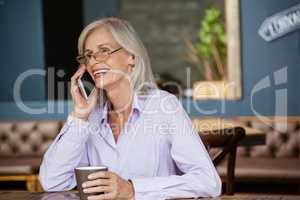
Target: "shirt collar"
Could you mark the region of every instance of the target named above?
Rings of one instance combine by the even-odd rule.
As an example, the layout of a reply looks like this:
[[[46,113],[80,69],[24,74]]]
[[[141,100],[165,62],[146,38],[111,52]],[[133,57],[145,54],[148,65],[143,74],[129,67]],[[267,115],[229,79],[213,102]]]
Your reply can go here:
[[[140,103],[138,96],[136,92],[134,92],[133,96],[132,109],[128,119],[129,123],[133,122],[135,118],[139,117],[142,110],[140,105],[141,101]],[[111,110],[111,102],[107,100],[104,105],[100,117],[100,123],[103,124],[107,124],[108,122],[108,111]]]

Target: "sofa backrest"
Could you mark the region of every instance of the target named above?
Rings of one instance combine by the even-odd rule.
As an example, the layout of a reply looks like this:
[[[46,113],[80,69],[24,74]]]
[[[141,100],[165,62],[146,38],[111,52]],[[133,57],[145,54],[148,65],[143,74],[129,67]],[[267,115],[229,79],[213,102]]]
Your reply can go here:
[[[245,117],[240,117],[234,118],[234,120],[244,124],[244,125],[265,131],[266,135],[266,145],[262,145],[249,147],[238,147],[238,156],[247,157],[260,157],[277,158],[281,157],[290,158],[300,158],[300,117],[287,117],[289,118],[281,117],[268,117],[266,121],[266,119],[262,120],[254,116],[249,116]]]
[[[47,149],[55,137],[59,132],[63,125],[64,121],[59,120],[53,121],[24,121],[4,122],[0,122],[0,157],[36,157],[41,157]]]
[[[8,158],[17,157],[42,157],[49,146],[64,124],[63,120],[50,120],[45,121],[24,121],[4,122],[0,122],[0,157],[10,157]],[[300,117],[289,117],[286,122],[283,118],[277,118],[269,117],[267,123],[254,116],[249,116],[245,117],[237,117],[232,119],[250,127],[263,130],[267,133],[266,141],[266,145],[262,145],[249,147],[238,147],[238,156],[253,157],[287,157],[300,158]]]

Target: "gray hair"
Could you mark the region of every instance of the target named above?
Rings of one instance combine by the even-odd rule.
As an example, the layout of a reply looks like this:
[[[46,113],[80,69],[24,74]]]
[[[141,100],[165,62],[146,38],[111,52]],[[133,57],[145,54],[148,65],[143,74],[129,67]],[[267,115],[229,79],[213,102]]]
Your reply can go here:
[[[129,22],[123,19],[113,17],[104,18],[94,21],[84,28],[79,37],[78,44],[78,51],[80,55],[84,52],[85,44],[86,40],[90,33],[99,28],[105,26],[112,34],[114,38],[121,46],[135,57],[135,65],[132,72],[130,76],[131,81],[134,91],[138,91],[139,93],[146,94],[152,89],[157,88],[152,72],[150,60],[147,51],[138,35]]]

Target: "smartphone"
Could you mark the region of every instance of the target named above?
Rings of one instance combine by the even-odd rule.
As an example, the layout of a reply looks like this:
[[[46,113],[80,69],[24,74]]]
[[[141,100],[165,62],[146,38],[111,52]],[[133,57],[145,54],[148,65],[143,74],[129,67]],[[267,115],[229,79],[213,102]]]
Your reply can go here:
[[[94,81],[90,75],[87,71],[87,69],[82,76],[78,79],[78,84],[81,92],[83,96],[87,99],[88,99],[88,98],[95,86],[95,85]]]

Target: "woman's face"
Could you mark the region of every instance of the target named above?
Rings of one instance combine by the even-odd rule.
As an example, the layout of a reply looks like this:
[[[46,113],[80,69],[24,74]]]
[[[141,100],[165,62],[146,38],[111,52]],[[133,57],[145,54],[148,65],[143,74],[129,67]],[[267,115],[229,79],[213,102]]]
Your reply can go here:
[[[92,56],[87,65],[87,70],[92,77],[95,82],[95,86],[102,89],[107,90],[111,89],[115,87],[123,81],[129,81],[128,76],[131,71],[134,64],[134,56],[133,56],[118,44],[111,34],[111,32],[104,27],[100,27],[92,32],[87,38],[85,44],[85,51],[90,51],[95,57]],[[106,56],[100,59],[96,59],[98,51],[100,55],[106,54]],[[115,51],[118,50],[112,54],[106,53]]]

